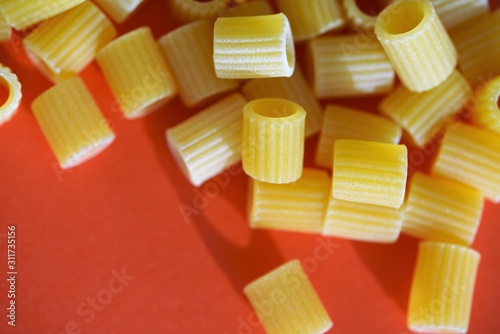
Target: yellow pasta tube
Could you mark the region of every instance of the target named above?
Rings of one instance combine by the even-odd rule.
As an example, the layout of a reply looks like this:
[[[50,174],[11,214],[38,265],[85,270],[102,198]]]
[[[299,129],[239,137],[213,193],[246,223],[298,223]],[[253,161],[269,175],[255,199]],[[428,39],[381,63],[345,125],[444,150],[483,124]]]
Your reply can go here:
[[[10,40],[11,36],[11,28],[7,23],[7,22],[1,13],[1,10],[0,12],[0,42],[4,42]]]
[[[427,0],[398,0],[391,4],[379,14],[375,27],[375,32],[403,84],[411,91],[418,92],[423,92],[439,85],[451,74],[457,63],[457,53],[446,31],[438,17],[432,4]]]
[[[155,110],[170,101],[178,92],[167,64],[149,27],[140,27],[114,40],[101,49],[97,56],[97,61],[119,104],[126,118],[131,119],[143,116]]]
[[[182,172],[194,186],[199,186],[207,180],[223,171],[232,165],[240,161],[241,157],[242,125],[241,112],[247,100],[241,94],[235,93],[206,108],[185,121],[166,131],[166,137],[170,150]]]
[[[395,78],[395,73],[382,47],[373,34],[350,34],[338,36],[323,36],[310,41],[307,50],[307,72],[316,95],[319,99],[383,94],[391,91]]]
[[[331,320],[322,303],[298,260],[292,260],[247,285],[244,289],[245,294],[251,303],[267,334],[299,333],[304,334],[318,334],[327,332],[333,325]]]
[[[491,76],[500,74],[500,48],[497,47],[500,43],[500,11],[480,15],[452,29],[450,34],[458,52],[459,56],[458,66],[471,85],[475,86],[486,81]]]
[[[213,22],[205,20],[201,20],[183,26],[165,35],[159,39],[159,45],[169,64],[178,86],[180,96],[184,104],[189,107],[205,104],[208,102],[217,100],[221,96],[238,88],[239,82],[233,79],[221,79],[217,77],[214,69],[212,56],[213,52]]]
[[[333,166],[333,152],[334,142],[338,139],[354,139],[388,143],[393,144],[399,143],[402,135],[402,131],[401,127],[392,121],[380,116],[354,109],[335,105],[327,105],[324,112],[322,126],[315,156],[315,162],[320,166],[331,169]]]
[[[405,86],[401,85],[384,98],[378,107],[381,113],[387,116],[403,127],[409,133],[416,144],[420,147],[425,146],[440,130],[445,125],[456,115],[472,96],[472,90],[466,79],[457,71],[453,71],[451,75],[440,85],[425,92],[419,93],[409,91]]]
[[[248,102],[243,109],[243,123],[242,158],[243,168],[247,175],[260,181],[272,183],[289,183],[298,180],[302,174],[304,151],[304,129],[306,112],[301,106],[288,100],[273,98],[262,98]]]
[[[405,145],[399,145],[358,140],[340,139],[335,141],[334,148],[333,175],[333,187],[332,194],[335,199],[398,208],[403,204],[407,175],[407,149]]]
[[[24,40],[24,46],[31,59],[48,78],[55,81],[73,76],[80,72],[92,61],[99,50],[116,36],[116,30],[113,25],[99,9],[89,1],[85,2],[51,19],[27,36]]]
[[[357,4],[357,0],[342,0],[343,7],[346,14],[347,19],[352,27],[355,29],[359,29],[369,31],[373,31],[374,29],[376,19],[378,15],[370,15],[361,10]]]
[[[405,211],[403,223],[403,232],[414,237],[430,240],[466,245],[470,245],[474,239],[480,222],[483,206],[483,197],[478,190],[454,181],[434,176],[429,176],[417,171],[411,179],[409,191],[405,205]]]
[[[500,110],[498,102],[500,97],[500,76],[497,76],[478,89],[472,103],[470,116],[471,122],[484,128],[500,134]]]
[[[224,17],[240,17],[249,16],[270,15],[275,13],[275,12],[271,4],[266,0],[258,0],[254,1],[251,1],[240,5],[235,7],[228,7],[223,14]]]
[[[384,243],[391,243],[396,241],[400,235],[404,210],[402,206],[398,209],[384,206],[339,200],[330,195],[330,197],[326,211],[323,231],[323,235],[338,237],[354,240],[361,241]]]
[[[122,23],[128,19],[140,6],[144,4],[148,0],[94,0],[95,3],[102,8],[103,11],[113,19],[117,23]]]
[[[327,32],[340,30],[345,26],[345,21],[341,6],[338,4],[337,0],[317,0],[313,1],[307,0],[277,0],[276,4],[279,11],[284,13],[289,19],[295,42],[307,40]]]
[[[252,228],[265,228],[299,232],[314,233],[319,233],[322,231],[324,214],[330,193],[330,179],[326,171],[309,168],[304,168],[301,178],[294,182],[286,184],[275,184],[263,182],[254,179],[250,179],[249,183],[247,212],[248,210],[248,220]]]
[[[431,0],[436,12],[445,28],[450,29],[474,17],[489,11],[489,5],[488,0],[464,0],[460,1],[452,0]]]
[[[241,78],[280,77],[289,77],[293,74],[295,63],[295,52],[292,34],[288,20],[284,14],[279,14],[244,17],[226,17],[217,19],[214,29],[214,51],[213,55],[215,70],[219,78]]]
[[[171,12],[178,22],[184,24],[204,19],[215,19],[224,12],[228,4],[228,0],[210,0],[206,1],[190,0],[169,0]]]
[[[307,137],[318,132],[320,128],[322,115],[321,106],[313,94],[301,71],[297,65],[293,75],[289,78],[269,78],[255,79],[247,82],[242,88],[243,94],[250,100],[261,98],[280,98],[292,101],[302,106],[307,113],[305,123],[305,136]]]
[[[1,12],[10,26],[18,30],[23,30],[37,23],[53,17],[74,7],[85,1],[83,0],[46,0],[42,1],[38,0],[3,0],[1,3]]]
[[[7,67],[0,64],[0,86],[4,86],[8,91],[7,99],[3,103],[0,107],[0,125],[10,120],[17,110],[19,106],[22,96],[21,89],[21,85],[18,80],[17,76]]]
[[[31,106],[34,116],[51,147],[61,167],[65,169],[78,165],[98,154],[112,143],[115,136],[99,109],[95,101],[83,82],[78,76],[60,82],[36,98]]]
[[[408,326],[410,330],[420,333],[466,333],[468,329],[477,271],[480,260],[480,254],[476,251],[466,247],[448,243],[434,242],[429,241],[420,243],[411,289],[408,311]]]
[[[500,135],[486,130],[477,128],[463,123],[456,123],[449,126],[445,133],[437,156],[432,167],[432,174],[449,178],[468,185],[480,190],[486,198],[496,203],[500,201]]]

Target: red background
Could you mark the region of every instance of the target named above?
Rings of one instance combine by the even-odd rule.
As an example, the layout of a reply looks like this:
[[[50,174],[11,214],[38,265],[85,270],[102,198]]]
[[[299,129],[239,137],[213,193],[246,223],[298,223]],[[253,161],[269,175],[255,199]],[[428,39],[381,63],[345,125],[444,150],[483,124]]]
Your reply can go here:
[[[212,181],[201,187],[201,191],[215,192],[199,212],[186,221],[180,213],[180,204],[192,206],[199,197],[177,168],[164,140],[164,130],[191,116],[195,111],[184,108],[178,99],[145,118],[129,121],[112,111],[113,97],[96,65],[92,64],[81,74],[117,135],[116,141],[99,156],[71,170],[61,171],[29,108],[33,99],[52,85],[28,61],[17,38],[0,46],[0,62],[12,68],[23,84],[23,103],[12,121],[0,127],[0,255],[0,333],[46,333],[85,333],[264,333],[260,326],[253,326],[252,309],[241,291],[245,284],[289,260],[297,258],[307,262],[309,276],[333,321],[335,333],[406,333],[406,311],[411,278],[416,255],[417,241],[404,235],[392,246],[322,238],[316,235],[249,229],[245,217],[246,176],[242,172],[230,177],[228,185],[219,187]],[[498,277],[500,273],[500,235],[497,230],[500,207],[487,202],[482,222],[473,247],[482,254],[469,333],[500,333]],[[131,20],[118,28],[121,34],[142,25],[150,25],[157,38],[174,28],[165,0],[150,0]],[[6,239],[7,225],[15,225],[17,233],[17,327],[7,326]],[[123,269],[130,277],[121,291],[111,294],[111,301],[102,298],[109,297],[109,283],[121,286],[112,277]],[[85,301],[89,298],[99,297],[109,303],[91,319]],[[376,98],[335,101],[341,104],[375,109]],[[306,165],[311,166],[317,135],[306,142]],[[334,252],[327,256],[317,250],[326,240],[335,244]],[[417,158],[412,165],[426,170]]]

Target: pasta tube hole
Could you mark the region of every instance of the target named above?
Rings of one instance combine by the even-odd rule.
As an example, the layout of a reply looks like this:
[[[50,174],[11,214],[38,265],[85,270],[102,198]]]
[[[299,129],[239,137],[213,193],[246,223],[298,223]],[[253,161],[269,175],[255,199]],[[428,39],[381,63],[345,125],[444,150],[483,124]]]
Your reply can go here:
[[[387,33],[395,35],[402,34],[409,32],[416,28],[423,20],[425,16],[425,11],[421,3],[412,1],[402,2],[390,7],[382,24],[383,28]]]
[[[254,112],[259,115],[264,117],[273,118],[282,118],[289,117],[295,114],[296,112],[286,101],[282,101],[279,99],[260,99],[254,101],[253,108]]]
[[[12,92],[11,91],[10,86],[6,80],[2,77],[0,77],[0,108],[4,107],[8,101],[10,96]]]
[[[381,4],[376,1],[365,1],[355,0],[356,5],[364,14],[375,17],[380,13],[383,8]]]

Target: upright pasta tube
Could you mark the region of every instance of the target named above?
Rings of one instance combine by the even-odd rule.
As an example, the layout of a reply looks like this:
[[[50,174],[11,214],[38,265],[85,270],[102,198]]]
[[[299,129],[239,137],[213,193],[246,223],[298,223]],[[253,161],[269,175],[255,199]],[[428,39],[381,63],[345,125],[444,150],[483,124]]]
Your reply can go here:
[[[94,0],[95,3],[102,8],[104,12],[110,16],[116,23],[122,23],[128,19],[140,6],[144,4],[148,0]]]
[[[327,105],[324,112],[322,126],[315,156],[315,163],[330,170],[333,166],[333,150],[334,144],[337,139],[354,139],[395,144],[399,143],[402,135],[402,131],[401,127],[392,121],[383,117],[369,113],[354,109],[335,105]]]
[[[453,71],[451,75],[440,85],[425,92],[419,93],[409,91],[405,86],[401,85],[385,97],[379,105],[379,109],[381,113],[389,117],[404,128],[410,135],[416,144],[420,147],[425,146],[446,124],[451,122],[456,115],[472,96],[472,90],[466,79],[457,71]]]
[[[254,179],[250,179],[249,184],[247,214],[249,223],[252,228],[264,228],[311,233],[320,233],[323,228],[324,214],[330,193],[330,179],[326,171],[309,168],[304,168],[301,178],[294,182],[286,184],[275,184],[263,182]]]
[[[241,160],[242,124],[241,112],[247,101],[241,94],[235,93],[204,109],[187,120],[166,131],[166,137],[172,154],[184,174],[194,186],[199,186],[207,180]]]
[[[306,112],[301,106],[291,101],[274,98],[263,98],[248,102],[243,109],[243,125],[242,156],[243,168],[246,174],[260,181],[272,183],[289,183],[298,180],[302,174],[304,151],[304,129]]]
[[[375,32],[402,82],[410,91],[423,92],[439,85],[451,74],[457,63],[457,53],[432,4],[427,0],[398,0],[386,7],[378,16],[375,27]]]
[[[470,315],[477,271],[480,260],[480,253],[467,247],[447,243],[435,242],[422,242],[420,244],[411,288],[408,311],[408,326],[412,331],[420,333],[464,333],[468,331]]]
[[[500,97],[500,76],[497,76],[489,81],[478,89],[475,94],[470,112],[470,118],[471,122],[484,128],[500,134],[500,108],[498,104],[498,101]]]
[[[213,21],[201,20],[180,27],[175,30],[168,33],[159,39],[159,45],[169,64],[178,86],[180,96],[184,104],[189,107],[205,104],[229,92],[237,89],[239,81],[232,79],[222,79],[217,77],[214,69],[212,56],[213,52]]]
[[[444,134],[438,154],[432,167],[432,174],[452,179],[471,186],[481,191],[486,198],[496,203],[500,201],[500,135],[486,130],[477,128],[463,123],[457,123],[449,126]]]
[[[244,84],[242,91],[245,96],[250,100],[261,98],[280,98],[289,100],[295,102],[303,107],[307,114],[305,124],[305,136],[307,137],[318,132],[320,128],[322,116],[321,106],[315,97],[310,88],[301,71],[297,66],[293,75],[289,78],[264,78],[251,80]]]
[[[22,96],[21,89],[21,85],[18,80],[17,76],[7,67],[0,64],[0,86],[5,86],[8,90],[8,95],[6,100],[0,107],[0,125],[10,120],[17,110],[19,106]]]
[[[408,160],[407,155],[407,149],[405,145],[399,145],[358,140],[338,139],[334,145],[333,178],[332,196],[340,200],[398,208],[402,205],[404,199],[407,175]]]
[[[492,76],[500,74],[500,48],[497,47],[500,43],[500,10],[492,13],[487,13],[477,16],[454,28],[450,31],[450,35],[455,45],[459,55],[458,66],[471,85],[475,86],[486,81]]]
[[[480,222],[483,206],[483,197],[479,191],[469,186],[453,181],[434,176],[429,176],[417,171],[412,177],[407,198],[403,223],[403,232],[414,237],[435,241],[450,242],[465,245],[470,245],[474,239]]]
[[[343,28],[346,22],[343,13],[342,9],[337,0],[317,0],[313,1],[307,0],[277,0],[276,4],[279,11],[284,13],[289,19],[295,42],[307,40],[330,31],[337,31]]]
[[[8,24],[18,30],[23,30],[39,22],[46,20],[66,11],[82,3],[85,0],[46,0],[42,1],[38,0],[3,0],[1,3],[1,11]]]
[[[395,78],[395,73],[382,47],[373,34],[350,34],[338,36],[325,36],[314,39],[309,42],[307,53],[308,60],[306,69],[316,95],[319,99],[383,94],[391,91]]]
[[[42,26],[35,30],[24,39],[24,46],[28,54],[41,71],[50,79],[55,81],[74,76],[82,70],[92,61],[99,50],[116,36],[117,32],[113,25],[99,9],[88,0],[81,4],[57,16],[50,19]]]
[[[216,74],[220,78],[238,78],[242,79],[266,77],[290,77],[293,73],[295,65],[295,51],[291,29],[287,17],[282,13],[277,14],[245,17],[225,17],[217,19],[214,29],[214,52],[213,57]]]
[[[445,28],[450,29],[476,16],[489,12],[489,5],[488,0],[467,0],[463,1],[449,0],[431,0],[432,3],[439,17]]]
[[[97,61],[118,102],[126,118],[132,119],[143,116],[155,110],[170,101],[177,94],[177,89],[170,72],[169,68],[149,27],[141,27],[119,37],[105,46],[97,55]]]
[[[257,314],[267,334],[299,333],[310,334],[317,334],[324,333],[331,328],[333,324],[322,303],[298,260],[292,260],[245,286],[244,291]]]
[[[392,243],[396,241],[400,235],[404,210],[403,207],[395,208],[385,206],[353,202],[349,201],[339,200],[330,195],[330,197],[326,211],[323,231],[323,235],[339,237],[353,240],[370,242],[387,243]]]
[[[31,106],[36,120],[49,143],[62,169],[73,167],[80,164],[101,152],[113,142],[115,135],[102,115],[95,101],[82,80],[78,76],[60,82],[36,98]]]

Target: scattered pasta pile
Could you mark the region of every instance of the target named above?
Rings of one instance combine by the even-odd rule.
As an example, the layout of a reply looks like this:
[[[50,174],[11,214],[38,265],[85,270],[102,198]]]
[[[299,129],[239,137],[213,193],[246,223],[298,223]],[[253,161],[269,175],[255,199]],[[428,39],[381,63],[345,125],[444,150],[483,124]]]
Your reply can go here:
[[[188,180],[197,187],[240,161],[249,180],[248,201],[249,227],[313,233],[369,242],[391,243],[397,240],[401,232],[424,240],[420,243],[407,314],[408,329],[417,332],[445,332],[462,333],[467,332],[480,254],[470,248],[482,219],[483,199],[500,202],[500,11],[490,12],[487,0],[413,0],[379,1],[384,8],[377,16],[364,13],[354,0],[199,1],[191,0],[169,0],[169,5],[180,26],[156,40],[149,27],[139,27],[118,37],[115,25],[124,22],[146,1],[140,0],[53,0],[41,5],[39,1],[4,0],[0,2],[0,42],[11,39],[11,27],[18,30],[31,29],[22,42],[29,57],[54,86],[35,99],[30,108],[62,168],[75,167],[108,147],[116,137],[78,73],[95,60],[126,119],[141,118],[179,96],[185,106],[202,108],[196,115],[165,131],[171,154]],[[244,290],[267,333],[323,333],[334,325],[297,259],[290,262],[247,285]],[[400,143],[404,131],[408,136],[407,144],[422,148],[439,143],[439,150],[429,173],[412,172],[406,144]],[[0,82],[9,88],[8,100],[0,108],[0,124],[11,119],[21,100],[21,85],[8,67],[0,66]],[[383,96],[376,114],[335,104],[335,98],[374,96]],[[317,133],[319,137],[315,157],[316,168],[304,167],[304,141]],[[442,301],[437,312],[422,318],[421,310],[435,307],[436,300]],[[303,63],[295,53],[295,42],[306,50]],[[318,100],[326,101],[324,109]]]

